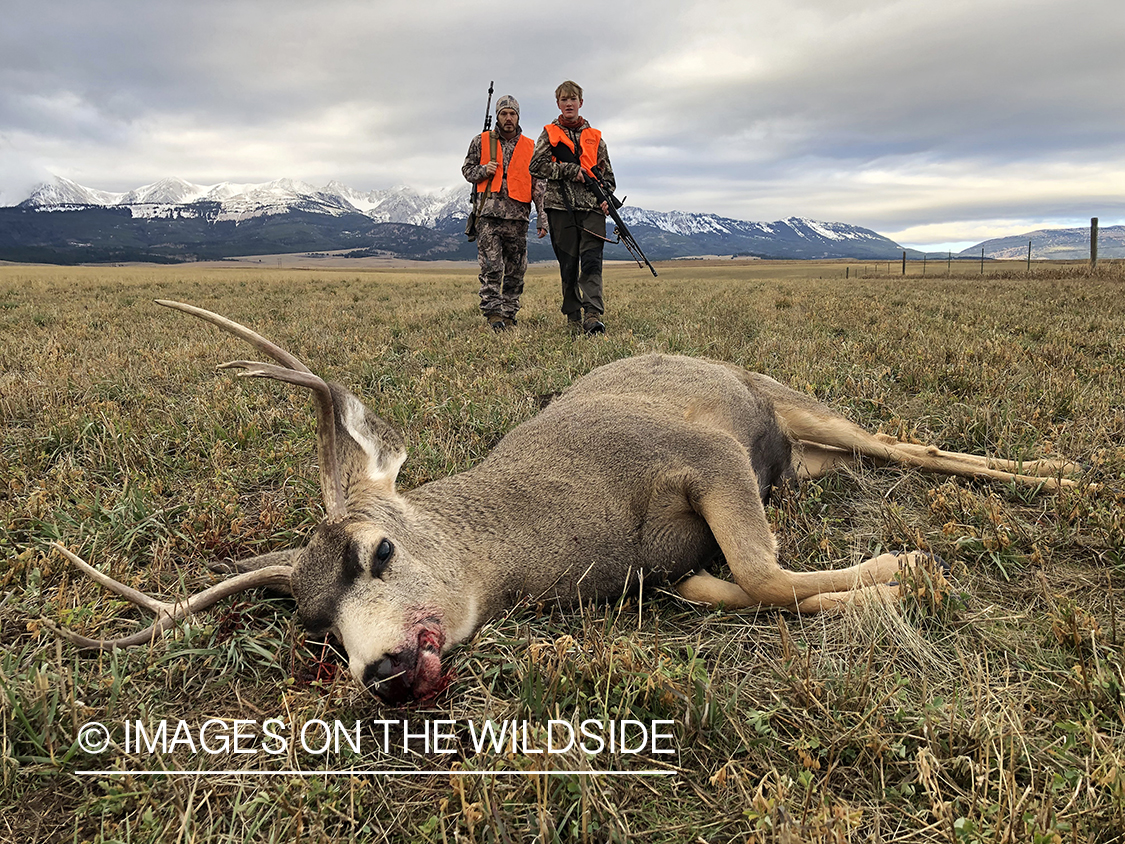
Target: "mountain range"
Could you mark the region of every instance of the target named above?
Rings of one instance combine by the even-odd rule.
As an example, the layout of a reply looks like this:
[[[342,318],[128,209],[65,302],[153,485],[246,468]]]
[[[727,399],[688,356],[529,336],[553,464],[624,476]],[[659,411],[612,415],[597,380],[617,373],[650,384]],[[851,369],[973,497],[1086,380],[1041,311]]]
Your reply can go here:
[[[279,253],[345,251],[358,256],[388,256],[423,259],[476,259],[476,248],[462,233],[471,204],[468,184],[432,192],[419,192],[407,186],[364,192],[334,181],[320,188],[288,178],[261,184],[197,185],[172,177],[122,193],[95,190],[57,176],[16,206],[0,208],[0,260],[63,263],[125,261],[176,262]],[[743,255],[770,258],[848,258],[889,261],[901,256],[903,247],[868,229],[839,222],[820,222],[799,217],[768,223],[750,222],[709,214],[653,211],[625,205],[619,212],[651,260],[717,255]],[[529,260],[553,260],[549,241],[529,238]],[[629,259],[623,247],[608,246],[606,258]]]
[[[142,261],[175,262],[285,253],[344,251],[355,256],[475,260],[476,248],[462,234],[471,203],[468,184],[425,193],[406,186],[363,192],[333,180],[321,188],[288,178],[260,184],[221,183],[201,186],[173,177],[121,193],[100,191],[57,176],[16,206],[0,208],[0,260],[58,263]],[[848,224],[795,217],[768,223],[739,220],[708,213],[661,212],[625,205],[619,212],[651,260],[720,255],[791,259],[845,258],[867,260],[921,259],[922,253],[904,248],[872,230]],[[981,243],[959,254],[978,259],[982,246],[988,258],[1025,258],[1028,238],[1033,240],[1033,258],[1088,257],[1088,232],[1079,229],[1046,231]],[[1102,229],[1102,256],[1125,257],[1125,226]],[[531,236],[528,243],[531,261],[554,259],[549,242]],[[629,259],[622,246],[607,246],[607,259]]]

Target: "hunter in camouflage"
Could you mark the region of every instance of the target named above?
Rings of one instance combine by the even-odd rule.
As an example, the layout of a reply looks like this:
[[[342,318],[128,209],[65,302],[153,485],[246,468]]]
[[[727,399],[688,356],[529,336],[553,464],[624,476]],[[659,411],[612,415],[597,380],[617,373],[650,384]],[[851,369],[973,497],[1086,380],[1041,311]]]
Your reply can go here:
[[[476,209],[481,309],[487,323],[497,332],[516,325],[527,264],[527,235],[531,204],[536,206],[538,237],[543,238],[547,232],[547,218],[543,210],[544,180],[531,177],[528,167],[533,147],[530,139],[523,137],[519,124],[519,104],[513,96],[505,95],[498,99],[496,105],[496,132],[476,135],[470,144],[462,169],[465,180],[477,186],[474,203]]]

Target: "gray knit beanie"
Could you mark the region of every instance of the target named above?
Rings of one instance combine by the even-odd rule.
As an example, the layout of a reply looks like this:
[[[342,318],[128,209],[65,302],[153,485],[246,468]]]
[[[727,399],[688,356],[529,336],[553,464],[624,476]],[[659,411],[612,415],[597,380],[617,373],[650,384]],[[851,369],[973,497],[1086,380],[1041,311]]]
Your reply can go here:
[[[518,102],[512,95],[502,95],[497,101],[495,111],[498,116],[500,111],[506,108],[514,110],[517,114],[518,118],[520,111],[520,107]]]

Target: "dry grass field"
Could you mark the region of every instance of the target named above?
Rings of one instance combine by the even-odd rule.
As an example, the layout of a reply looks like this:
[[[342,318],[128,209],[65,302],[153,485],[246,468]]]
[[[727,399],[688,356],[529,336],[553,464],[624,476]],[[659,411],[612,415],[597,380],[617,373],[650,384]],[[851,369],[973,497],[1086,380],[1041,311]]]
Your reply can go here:
[[[325,270],[222,267],[0,268],[0,840],[18,842],[609,842],[1111,842],[1125,840],[1125,443],[1125,276],[1111,264],[1089,278],[1080,267],[964,266],[899,277],[897,266],[827,264],[712,261],[663,264],[658,280],[628,265],[607,269],[608,335],[574,339],[563,328],[554,268],[532,268],[519,329],[498,336],[483,328],[472,268]],[[1065,455],[1086,467],[1079,487],[1058,494],[874,467],[803,485],[769,507],[786,567],[833,567],[904,546],[931,550],[953,564],[949,580],[920,578],[901,602],[824,617],[702,610],[654,588],[637,600],[576,610],[529,604],[489,623],[447,658],[457,678],[431,705],[390,711],[350,679],[339,656],[308,640],[286,597],[250,592],[224,602],[147,646],[91,656],[57,640],[44,620],[94,635],[120,635],[148,624],[142,612],[83,578],[48,545],[56,540],[120,580],[169,600],[217,581],[206,564],[298,545],[321,518],[311,401],[296,388],[215,374],[214,364],[253,353],[210,327],[152,304],[154,297],[187,301],[229,316],[280,342],[325,377],[345,383],[404,435],[410,455],[399,478],[404,490],[473,465],[547,396],[603,362],[652,350],[710,356],[770,374],[874,429],[960,451],[1020,458]],[[664,754],[582,749],[544,755],[549,724],[667,722]],[[487,722],[528,724],[526,741],[476,752],[471,732]],[[320,724],[360,725],[361,742],[321,750]],[[110,746],[90,753],[88,722],[108,727]],[[149,733],[163,720],[168,728],[162,748]],[[306,748],[296,740],[297,727],[312,725]],[[426,748],[430,729],[450,736]]]

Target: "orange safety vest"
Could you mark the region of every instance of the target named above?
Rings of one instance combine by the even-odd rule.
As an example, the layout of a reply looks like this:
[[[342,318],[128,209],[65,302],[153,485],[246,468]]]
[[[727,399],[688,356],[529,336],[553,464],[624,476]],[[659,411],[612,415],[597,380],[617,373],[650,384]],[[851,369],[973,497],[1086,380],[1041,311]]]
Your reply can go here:
[[[525,136],[521,136],[517,141],[508,165],[507,180],[508,197],[516,201],[530,203],[532,199],[532,180],[529,167],[535,143]],[[477,183],[477,192],[482,193],[488,189],[495,193],[499,193],[504,176],[504,165],[502,152],[498,160],[498,166],[490,185],[487,180]],[[487,165],[491,160],[489,137],[489,131],[481,134],[481,166]]]
[[[597,163],[597,157],[601,136],[600,131],[588,126],[581,133],[579,139],[580,152],[579,157],[579,164],[584,171],[592,176],[593,169]],[[552,146],[561,142],[574,153],[575,149],[574,144],[565,130],[556,124],[552,123],[545,126],[545,130],[548,134],[548,138]]]

